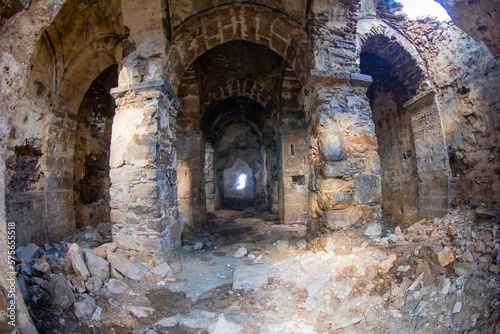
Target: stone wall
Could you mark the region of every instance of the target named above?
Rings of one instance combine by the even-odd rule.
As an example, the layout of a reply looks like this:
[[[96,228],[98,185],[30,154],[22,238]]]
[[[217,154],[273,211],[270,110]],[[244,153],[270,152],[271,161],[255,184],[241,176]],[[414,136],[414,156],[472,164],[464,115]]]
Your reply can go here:
[[[494,58],[483,44],[476,42],[453,24],[426,19],[418,21],[404,21],[399,24],[405,29],[401,30],[419,49],[429,68],[429,76],[436,90],[436,101],[438,106],[447,148],[448,161],[451,171],[450,188],[451,205],[462,206],[472,202],[498,203],[499,173],[499,163],[498,140],[499,126],[498,113],[500,109],[498,93],[500,70],[498,59]]]
[[[285,134],[281,134],[280,161],[281,170],[280,175],[280,204],[281,208],[280,213],[280,222],[285,224],[298,223],[307,223],[308,219],[308,199],[309,195],[308,191],[309,177],[308,159],[307,134],[307,130],[290,130]]]
[[[410,114],[398,108],[393,92],[385,92],[381,90],[375,93],[371,103],[377,138],[379,147],[378,152],[380,156],[380,170],[382,185],[382,202],[384,219],[396,223],[408,224],[418,221],[418,183],[417,164],[414,139],[411,124]]]

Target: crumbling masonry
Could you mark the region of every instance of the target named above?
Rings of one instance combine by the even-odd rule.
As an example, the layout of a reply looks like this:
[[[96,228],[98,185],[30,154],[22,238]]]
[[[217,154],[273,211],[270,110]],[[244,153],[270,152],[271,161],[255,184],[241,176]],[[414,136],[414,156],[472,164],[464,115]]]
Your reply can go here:
[[[473,202],[491,204],[500,202],[499,110],[500,106],[500,1],[473,2],[440,0],[455,22],[441,23],[429,19],[412,21],[405,18],[397,2],[381,0],[344,1],[330,0],[297,1],[257,0],[252,2],[169,0],[139,1],[14,0],[0,2],[0,139],[1,143],[0,212],[3,221],[16,222],[18,246],[60,240],[80,227],[112,221],[114,241],[120,248],[146,261],[163,262],[181,246],[181,232],[200,228],[214,209],[252,207],[279,214],[280,224],[307,224],[312,235],[344,229],[353,238],[378,229],[381,220],[407,226],[423,218],[443,217],[451,207],[463,206]],[[6,286],[6,230],[0,230],[0,285]],[[21,329],[30,327],[23,304],[18,302]],[[248,180],[243,191],[235,191],[235,182],[243,173]]]

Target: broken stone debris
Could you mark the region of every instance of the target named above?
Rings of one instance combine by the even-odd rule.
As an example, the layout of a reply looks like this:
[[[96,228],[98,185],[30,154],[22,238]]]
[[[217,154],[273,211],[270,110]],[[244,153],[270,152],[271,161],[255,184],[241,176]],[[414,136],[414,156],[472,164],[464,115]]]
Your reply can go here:
[[[163,263],[153,268],[152,273],[160,276],[163,278],[173,273],[173,272],[172,268],[167,264],[169,263]]]
[[[118,295],[124,293],[128,288],[127,284],[124,282],[120,280],[114,279],[110,279],[106,286],[109,291],[113,294]]]
[[[131,261],[125,258],[120,256],[113,253],[108,253],[108,260],[113,267],[115,269],[121,274],[133,280],[141,280],[144,276],[144,272]]]
[[[108,280],[110,275],[109,266],[108,262],[106,260],[91,252],[86,252],[85,257],[87,266],[92,276],[99,277],[104,282]]]
[[[247,256],[247,249],[244,247],[240,247],[234,254],[233,256],[237,258],[241,258],[245,256],[246,254]]]
[[[78,295],[74,304],[74,312],[75,316],[79,319],[84,319],[90,317],[93,313],[96,306],[95,300],[89,295],[85,293]]]
[[[78,246],[79,245],[75,243],[70,246],[68,253],[68,258],[71,262],[71,264],[76,274],[81,277],[86,282],[90,276],[90,273],[87,267],[84,257],[84,253],[82,249]]]

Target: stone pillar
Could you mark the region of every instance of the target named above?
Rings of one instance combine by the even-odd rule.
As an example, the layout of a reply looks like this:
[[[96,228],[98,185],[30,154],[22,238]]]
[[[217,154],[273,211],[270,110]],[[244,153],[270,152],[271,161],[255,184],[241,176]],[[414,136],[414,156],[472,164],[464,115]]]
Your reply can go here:
[[[310,111],[311,123],[308,130],[310,174],[309,189],[309,217],[313,221],[319,221],[331,231],[353,227],[361,227],[377,222],[381,217],[381,182],[379,172],[380,167],[374,125],[365,89],[371,82],[371,77],[361,74],[330,71],[312,71],[305,93],[306,97],[306,106]],[[366,230],[360,228],[355,231],[360,234]]]
[[[177,174],[178,178],[177,183],[179,214],[181,229],[183,231],[187,229],[201,227],[206,220],[205,178],[204,174],[205,162],[205,143],[203,139],[203,135],[201,131],[189,131],[176,141],[176,148],[178,153]]]
[[[163,79],[112,89],[111,93],[116,99],[116,112],[113,125],[110,155],[110,176],[111,184],[110,193],[111,221],[113,225],[113,241],[124,251],[141,257],[170,256],[181,243],[177,204],[176,181],[176,152],[174,146],[176,131],[176,116],[180,108],[180,104],[168,84]]]
[[[410,114],[415,146],[417,162],[417,170],[419,178],[418,191],[419,198],[418,203],[418,219],[432,219],[436,217],[442,217],[448,213],[449,205],[449,184],[451,172],[449,164],[447,147],[442,127],[442,123],[434,92],[430,91],[415,97],[404,105]]]
[[[45,130],[44,138],[47,138],[43,144],[43,164],[45,165],[44,174],[44,193],[45,215],[44,219],[49,241],[59,241],[65,237],[71,235],[75,230],[75,225],[73,195],[73,162],[75,131],[77,121],[75,115],[68,113],[62,113],[56,110],[52,110],[48,115],[47,126]]]
[[[280,191],[283,201],[282,208],[280,212],[280,221],[287,224],[294,223],[306,223],[308,219],[308,188],[309,174],[307,160],[308,149],[307,148],[307,130],[288,130],[286,133],[281,135],[281,157],[280,159],[282,167],[280,185],[282,188]]]
[[[214,149],[210,143],[205,143],[205,163],[204,174],[205,182],[206,204],[206,209],[207,213],[214,213],[216,209],[216,190],[214,164]]]

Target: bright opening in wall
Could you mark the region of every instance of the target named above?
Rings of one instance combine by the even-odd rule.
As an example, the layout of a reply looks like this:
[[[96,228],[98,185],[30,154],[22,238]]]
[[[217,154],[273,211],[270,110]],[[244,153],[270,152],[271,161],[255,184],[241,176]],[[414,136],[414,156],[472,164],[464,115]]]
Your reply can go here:
[[[411,19],[415,19],[419,16],[429,16],[436,17],[440,20],[445,21],[451,20],[451,19],[445,9],[438,3],[433,0],[417,0],[419,1],[411,0],[398,0],[396,1],[402,3],[404,7],[403,10]]]
[[[240,174],[236,183],[236,189],[240,190],[246,187],[247,176],[245,174]]]

